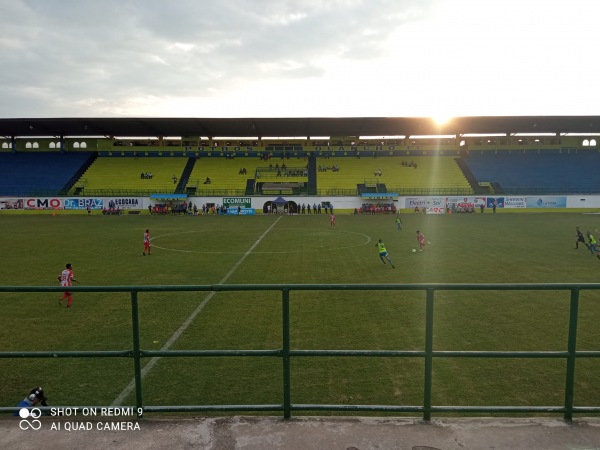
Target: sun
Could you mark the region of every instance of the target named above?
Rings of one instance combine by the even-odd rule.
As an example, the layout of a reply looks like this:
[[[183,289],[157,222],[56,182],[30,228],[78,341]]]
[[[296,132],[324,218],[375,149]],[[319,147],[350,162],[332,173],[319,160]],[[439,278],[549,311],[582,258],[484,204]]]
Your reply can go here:
[[[453,116],[449,114],[439,113],[438,114],[431,116],[431,118],[437,125],[441,127],[441,126],[445,125],[452,120]]]

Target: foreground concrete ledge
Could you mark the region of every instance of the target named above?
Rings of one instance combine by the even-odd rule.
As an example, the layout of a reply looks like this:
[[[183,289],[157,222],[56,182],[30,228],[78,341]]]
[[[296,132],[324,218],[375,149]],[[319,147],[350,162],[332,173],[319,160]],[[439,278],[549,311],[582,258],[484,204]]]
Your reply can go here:
[[[435,419],[430,422],[409,418],[340,417],[299,417],[286,420],[279,417],[236,416],[228,417],[178,417],[150,416],[140,420],[133,418],[99,418],[81,417],[61,418],[41,417],[39,424],[30,419],[23,423],[20,417],[2,416],[0,420],[0,448],[13,450],[28,449],[39,447],[48,450],[69,448],[88,449],[189,449],[221,450],[233,449],[256,450],[281,449],[293,450],[322,449],[358,450],[379,449],[439,450],[461,449],[539,449],[600,450],[600,417],[577,418],[570,423],[558,418],[485,418]]]

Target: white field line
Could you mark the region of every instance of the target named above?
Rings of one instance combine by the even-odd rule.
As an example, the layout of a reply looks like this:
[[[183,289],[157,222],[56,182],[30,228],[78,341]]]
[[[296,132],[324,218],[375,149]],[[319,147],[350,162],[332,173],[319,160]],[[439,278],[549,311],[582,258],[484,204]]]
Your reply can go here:
[[[160,350],[168,350],[179,338],[191,324],[215,294],[212,290],[173,334]],[[224,284],[271,230],[283,216],[279,216],[277,220],[265,231],[241,258],[236,263],[226,275],[221,280],[218,284]],[[120,406],[125,399],[135,390],[135,377],[131,381],[115,399],[110,406]],[[141,375],[142,379],[147,375],[161,358],[159,357],[154,357],[141,369]]]

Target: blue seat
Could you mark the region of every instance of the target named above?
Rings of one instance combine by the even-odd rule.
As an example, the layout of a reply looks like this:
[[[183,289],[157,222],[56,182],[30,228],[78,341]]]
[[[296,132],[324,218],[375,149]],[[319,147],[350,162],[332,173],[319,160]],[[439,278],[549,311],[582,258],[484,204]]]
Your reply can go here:
[[[478,182],[486,182],[499,183],[505,190],[524,189],[534,189],[538,192],[543,191],[550,193],[589,193],[600,192],[600,178],[597,173],[600,168],[600,154],[595,151],[582,151],[575,153],[524,153],[519,151],[494,153],[490,152],[473,153],[463,159]]]
[[[57,152],[36,152],[34,153],[0,153],[0,195],[7,196],[50,195],[57,195],[66,185],[91,156],[92,152],[61,153]]]

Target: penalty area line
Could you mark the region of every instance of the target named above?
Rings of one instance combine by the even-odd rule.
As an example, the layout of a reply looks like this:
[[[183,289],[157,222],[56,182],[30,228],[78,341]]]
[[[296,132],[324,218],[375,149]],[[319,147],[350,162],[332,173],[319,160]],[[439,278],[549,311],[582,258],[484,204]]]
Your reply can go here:
[[[206,297],[194,310],[190,315],[173,334],[167,341],[161,349],[161,351],[170,349],[173,345],[191,324],[216,293],[215,291],[210,291]],[[277,220],[266,230],[242,256],[234,265],[226,275],[220,280],[219,284],[224,284],[233,274],[243,262],[252,252],[283,216],[279,216]],[[111,406],[120,406],[123,402],[135,389],[135,376],[117,397],[116,397]],[[142,381],[162,357],[154,357],[141,369],[141,375]]]

